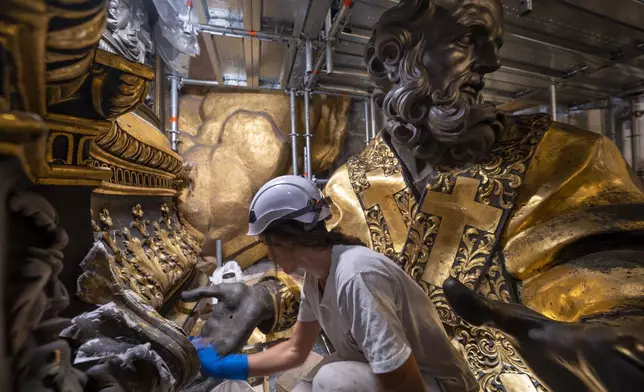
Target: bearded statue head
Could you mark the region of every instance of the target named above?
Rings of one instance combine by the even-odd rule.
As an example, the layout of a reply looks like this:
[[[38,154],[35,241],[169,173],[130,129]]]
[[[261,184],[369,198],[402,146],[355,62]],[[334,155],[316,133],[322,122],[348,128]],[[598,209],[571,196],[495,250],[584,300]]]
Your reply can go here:
[[[499,51],[502,44],[503,24],[502,0],[402,0],[399,4],[383,13],[373,30],[372,36],[365,51],[365,61],[375,91],[376,101],[383,111],[387,120],[386,130],[393,142],[411,150],[416,158],[437,163],[467,161],[484,155],[501,135],[503,128],[493,109],[489,117],[491,106],[483,103],[481,91],[484,86],[484,75],[500,68]]]

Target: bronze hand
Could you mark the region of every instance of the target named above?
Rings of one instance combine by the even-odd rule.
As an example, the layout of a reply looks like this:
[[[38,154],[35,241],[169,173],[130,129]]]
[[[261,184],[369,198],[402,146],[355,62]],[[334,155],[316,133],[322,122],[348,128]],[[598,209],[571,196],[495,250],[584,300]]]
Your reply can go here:
[[[248,286],[243,283],[223,283],[215,286],[204,287],[189,291],[183,292],[181,296],[182,300],[191,302],[206,298],[218,298],[218,303],[214,305],[212,313],[201,331],[201,336],[206,339],[212,341],[218,354],[223,356],[239,349],[244,345],[256,327],[263,321],[270,319],[274,316],[273,302],[269,293],[262,285],[263,283],[253,286]]]
[[[644,383],[644,326],[618,327],[580,323],[565,323],[552,320],[521,305],[490,301],[472,291],[454,278],[448,278],[443,285],[444,293],[449,303],[457,314],[471,324],[499,329],[512,341],[523,358],[541,380],[554,392],[565,391],[590,391],[594,392],[615,391],[639,391]]]

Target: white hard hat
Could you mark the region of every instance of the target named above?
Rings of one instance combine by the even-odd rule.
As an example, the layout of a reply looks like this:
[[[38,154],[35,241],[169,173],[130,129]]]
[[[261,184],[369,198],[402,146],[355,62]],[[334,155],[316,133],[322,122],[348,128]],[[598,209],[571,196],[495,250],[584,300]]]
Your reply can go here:
[[[274,221],[291,219],[301,222],[310,228],[329,217],[331,212],[321,192],[313,182],[303,177],[292,175],[286,175],[275,178],[263,185],[253,198],[250,206],[248,235],[252,236],[261,234]]]

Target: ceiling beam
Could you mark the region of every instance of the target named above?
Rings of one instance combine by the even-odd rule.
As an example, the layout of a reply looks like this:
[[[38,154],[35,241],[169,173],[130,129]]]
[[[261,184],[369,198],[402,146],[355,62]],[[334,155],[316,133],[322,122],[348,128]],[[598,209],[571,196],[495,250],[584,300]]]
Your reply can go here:
[[[247,81],[247,85],[252,88],[257,88],[259,85],[260,61],[260,40],[250,37],[243,37],[243,49],[246,73]],[[254,31],[261,31],[262,0],[243,0],[243,22],[245,30]]]
[[[641,0],[597,0],[593,1],[585,0],[556,0],[556,2],[564,4],[567,6],[602,19],[609,22],[631,29],[635,32],[642,33],[644,30],[642,23],[644,19],[644,9]],[[639,3],[634,5],[631,3]]]
[[[202,32],[202,38],[205,45],[205,51],[211,65],[213,72],[218,83],[223,84],[223,76],[220,70],[219,56],[218,55],[216,45],[212,36]],[[207,8],[205,0],[196,0],[194,3],[194,9],[200,23],[207,24],[208,22],[208,17]]]
[[[290,81],[293,68],[299,47],[299,39],[301,36],[308,11],[312,1],[305,2],[304,0],[300,0],[295,12],[295,19],[293,28],[292,37],[298,39],[297,41],[290,42],[285,49],[282,58],[282,65],[280,73],[280,88],[284,89],[288,87]]]
[[[302,26],[299,33],[296,25],[293,34],[302,35],[306,38],[316,39],[320,33],[328,11],[335,0],[309,0],[307,6],[302,22]],[[293,87],[301,84],[303,77],[303,73],[295,75],[293,71],[296,65],[300,65],[304,63],[304,50],[296,45],[291,43],[289,50],[289,55],[286,59],[285,70],[282,84],[286,87]]]
[[[549,35],[534,31],[506,22],[505,25],[505,37],[510,36],[523,41],[540,44],[553,49],[556,49],[574,54],[584,56],[598,60],[606,60],[610,54],[598,48],[569,40],[565,40],[552,35]]]

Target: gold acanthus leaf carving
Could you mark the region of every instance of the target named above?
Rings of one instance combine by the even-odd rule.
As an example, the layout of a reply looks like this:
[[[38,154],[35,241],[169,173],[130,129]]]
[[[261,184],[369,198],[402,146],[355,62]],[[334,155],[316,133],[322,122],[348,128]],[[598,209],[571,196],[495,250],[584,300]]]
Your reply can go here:
[[[424,269],[428,262],[430,250],[434,243],[441,221],[439,217],[423,213],[417,213],[412,221],[409,229],[407,242],[397,261],[415,281],[419,282],[427,294],[429,291],[425,283],[422,278]]]
[[[417,209],[417,204],[413,195],[410,189],[407,188],[395,194],[394,195],[394,199],[399,210],[402,215],[403,220],[406,226],[411,225],[412,217],[416,215]]]
[[[456,259],[451,271],[451,275],[455,277],[472,290],[480,272],[491,253],[495,240],[495,236],[488,233],[481,234],[476,228],[468,228],[465,232],[462,239],[464,246],[459,248]]]
[[[121,287],[133,291],[147,304],[158,310],[166,299],[166,295],[175,290],[190,274],[196,263],[200,251],[198,243],[181,226],[173,221],[170,216],[171,208],[164,202],[161,208],[162,218],[152,222],[145,220],[143,208],[137,204],[132,209],[132,221],[129,227],[113,230],[113,223],[108,209],[99,210],[99,224],[93,223],[99,240],[105,243],[113,255],[110,259],[110,268],[112,277],[106,277],[108,281],[112,281]],[[88,292],[92,288],[79,288]],[[95,275],[102,271],[93,271]]]
[[[396,255],[393,246],[393,242],[385,222],[384,216],[379,206],[375,206],[365,212],[366,222],[369,228],[372,245],[372,249],[377,252],[384,254],[388,257],[395,259]]]

